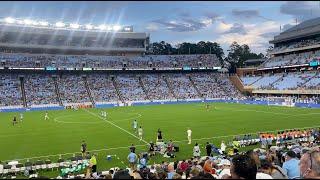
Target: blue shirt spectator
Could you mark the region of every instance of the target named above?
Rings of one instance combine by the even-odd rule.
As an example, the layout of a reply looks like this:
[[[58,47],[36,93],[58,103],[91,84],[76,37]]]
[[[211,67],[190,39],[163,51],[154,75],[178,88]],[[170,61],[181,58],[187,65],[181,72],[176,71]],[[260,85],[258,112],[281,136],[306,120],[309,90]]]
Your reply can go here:
[[[128,159],[130,163],[135,163],[136,161],[137,155],[135,153],[131,152],[128,156]]]
[[[300,177],[300,170],[299,163],[300,161],[296,159],[296,153],[292,151],[288,151],[286,155],[286,163],[285,161],[282,168],[286,171],[288,178],[290,179],[296,179]]]

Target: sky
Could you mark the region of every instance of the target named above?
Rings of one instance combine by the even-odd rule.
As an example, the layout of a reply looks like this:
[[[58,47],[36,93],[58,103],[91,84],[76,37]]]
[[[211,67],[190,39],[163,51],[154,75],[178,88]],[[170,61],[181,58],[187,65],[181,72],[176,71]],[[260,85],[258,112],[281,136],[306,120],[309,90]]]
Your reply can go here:
[[[320,16],[320,1],[215,1],[112,1],[24,1],[2,1],[0,4],[0,17],[26,18],[36,20],[45,20],[52,23],[60,21],[71,23],[85,24],[90,23],[95,25],[104,24],[109,24],[132,25],[135,32],[145,32],[150,33],[151,42],[165,41],[174,45],[183,42],[189,42],[210,41],[220,43],[225,52],[233,41],[243,44],[248,44],[253,52],[260,52],[265,53],[266,49],[270,46],[269,41],[273,39],[273,36],[280,33],[280,25],[282,31],[291,27],[302,21]]]

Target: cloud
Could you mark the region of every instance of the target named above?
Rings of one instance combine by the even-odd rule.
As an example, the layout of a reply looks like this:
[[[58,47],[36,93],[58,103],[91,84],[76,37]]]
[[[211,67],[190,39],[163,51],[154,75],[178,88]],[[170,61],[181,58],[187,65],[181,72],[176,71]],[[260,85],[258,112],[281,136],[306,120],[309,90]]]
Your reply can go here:
[[[149,25],[148,23],[145,29],[148,31],[153,32],[158,30],[160,28],[156,25],[158,24],[153,23],[149,23]]]
[[[277,31],[273,31],[275,32],[269,32],[263,33],[258,36],[260,36],[264,38],[271,39],[276,35],[277,35],[281,32]]]
[[[260,12],[257,10],[243,10],[233,9],[232,11],[232,15],[238,18],[247,19],[256,18],[260,18],[270,21],[272,20],[270,19],[260,15]]]
[[[166,29],[172,31],[179,32],[183,32],[198,31],[207,27],[213,23],[213,21],[209,19],[197,20],[199,19],[193,19],[188,17],[177,20],[173,20],[169,21],[164,19],[161,19],[153,20],[152,23],[155,23],[160,25]]]
[[[247,32],[243,24],[235,23],[228,29],[230,30],[225,31],[224,34],[235,33],[240,34],[238,35],[243,35],[247,34]]]
[[[211,19],[215,20],[220,18],[220,15],[214,12],[207,12],[203,14],[205,15],[204,16],[210,19]]]
[[[216,41],[221,44],[222,44],[223,47],[228,47],[231,43],[235,41],[239,43],[240,44],[247,44],[252,50],[254,52],[261,53],[259,52],[265,53],[265,51],[269,45],[268,42],[270,39],[271,41],[270,34],[267,34],[267,33],[279,31],[279,24],[276,23],[272,21],[267,21],[262,23],[256,24],[243,24],[243,27],[246,32],[246,34],[239,35],[241,34],[237,33],[225,33],[221,34]]]
[[[320,10],[319,1],[288,1],[286,2],[280,6],[280,12],[283,14],[290,15],[296,18],[301,21],[313,18],[318,17],[320,16]]]

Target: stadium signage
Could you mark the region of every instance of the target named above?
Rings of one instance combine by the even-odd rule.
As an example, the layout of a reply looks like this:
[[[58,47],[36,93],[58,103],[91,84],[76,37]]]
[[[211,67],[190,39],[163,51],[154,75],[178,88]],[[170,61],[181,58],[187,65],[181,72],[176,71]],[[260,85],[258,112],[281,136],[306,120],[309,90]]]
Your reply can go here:
[[[320,63],[316,60],[312,61],[309,63],[309,66],[314,67],[314,66],[318,66],[319,64]]]
[[[218,70],[222,68],[220,67],[213,67],[213,69],[218,69]]]
[[[57,68],[53,67],[46,67],[45,69],[48,71],[53,71],[57,70]]]
[[[84,68],[81,70],[86,71],[92,71],[94,69],[90,68]]]

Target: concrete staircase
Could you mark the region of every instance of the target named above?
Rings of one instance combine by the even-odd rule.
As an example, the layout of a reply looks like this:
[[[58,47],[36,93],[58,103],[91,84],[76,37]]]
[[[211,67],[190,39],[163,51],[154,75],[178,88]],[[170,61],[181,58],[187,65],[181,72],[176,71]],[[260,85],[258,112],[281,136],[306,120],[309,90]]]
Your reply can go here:
[[[93,99],[92,94],[89,86],[87,81],[87,77],[85,75],[83,78],[83,82],[84,80],[86,90],[92,104],[94,107],[95,103],[94,98]]]
[[[115,76],[113,79],[112,77],[112,82],[115,89],[118,97],[121,102],[125,104],[125,101],[119,89],[118,90],[118,86],[117,83],[115,79],[117,78]]]
[[[52,77],[54,82],[56,97],[57,97],[57,101],[58,101],[60,106],[64,106],[63,105],[60,94],[59,87],[57,81],[57,77]]]

